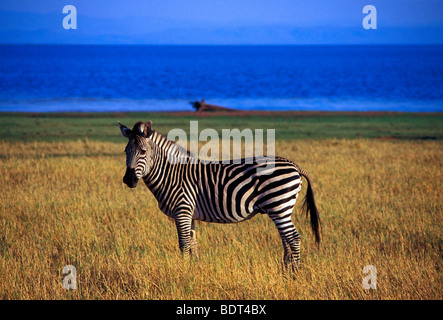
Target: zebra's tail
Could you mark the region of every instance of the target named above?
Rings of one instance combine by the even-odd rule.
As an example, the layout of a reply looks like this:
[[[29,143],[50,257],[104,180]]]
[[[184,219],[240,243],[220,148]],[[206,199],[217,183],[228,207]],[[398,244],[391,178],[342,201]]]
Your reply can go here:
[[[316,243],[320,243],[321,239],[320,238],[320,219],[318,210],[315,203],[314,191],[313,191],[311,178],[306,171],[301,168],[297,166],[299,173],[306,178],[308,184],[307,189],[306,195],[302,206],[302,210],[306,212],[306,217],[310,212],[310,217],[311,227],[315,236]]]

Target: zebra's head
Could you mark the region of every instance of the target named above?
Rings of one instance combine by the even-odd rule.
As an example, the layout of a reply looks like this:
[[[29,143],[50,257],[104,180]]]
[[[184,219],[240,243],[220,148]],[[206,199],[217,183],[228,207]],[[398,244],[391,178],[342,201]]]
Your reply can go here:
[[[152,152],[152,141],[148,138],[153,134],[152,125],[152,121],[145,122],[139,121],[134,126],[132,130],[118,122],[121,132],[129,140],[125,149],[127,169],[122,181],[130,188],[135,188],[139,180],[143,177],[147,175],[149,169],[150,159]]]

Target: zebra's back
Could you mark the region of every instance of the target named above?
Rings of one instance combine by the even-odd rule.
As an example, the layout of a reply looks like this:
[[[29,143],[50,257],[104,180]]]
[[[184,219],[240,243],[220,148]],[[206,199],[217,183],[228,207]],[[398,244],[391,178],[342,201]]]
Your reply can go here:
[[[227,163],[206,163],[202,161],[194,164],[196,175],[194,191],[195,195],[195,209],[193,219],[210,222],[227,223],[233,223],[243,221],[251,218],[258,213],[274,213],[294,205],[301,187],[301,178],[296,165],[287,159],[279,158],[271,159],[261,158],[243,159]]]

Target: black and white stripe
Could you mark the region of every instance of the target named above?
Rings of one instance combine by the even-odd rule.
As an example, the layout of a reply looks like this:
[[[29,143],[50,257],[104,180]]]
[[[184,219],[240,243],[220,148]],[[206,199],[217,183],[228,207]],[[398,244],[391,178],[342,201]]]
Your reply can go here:
[[[301,168],[289,160],[277,156],[271,160],[263,157],[243,159],[238,163],[233,161],[228,163],[201,161],[193,157],[184,149],[151,128],[152,122],[137,122],[131,130],[119,123],[122,132],[129,140],[125,150],[127,157],[127,170],[123,181],[130,187],[135,187],[139,179],[143,180],[156,198],[162,212],[175,219],[179,238],[179,246],[184,255],[197,254],[194,220],[221,223],[237,223],[251,218],[258,213],[267,214],[274,222],[281,236],[284,248],[284,263],[295,269],[299,264],[300,254],[300,237],[291,220],[292,212],[302,186],[302,175],[307,179],[308,188],[305,200],[306,213],[310,212],[312,228],[316,237],[316,241],[320,242],[319,231],[319,216],[315,204],[314,196],[309,175]]]

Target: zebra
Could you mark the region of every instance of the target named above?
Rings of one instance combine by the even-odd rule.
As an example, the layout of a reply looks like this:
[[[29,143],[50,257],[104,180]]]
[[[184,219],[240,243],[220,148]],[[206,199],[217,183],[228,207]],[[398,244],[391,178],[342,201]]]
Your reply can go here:
[[[180,251],[184,257],[198,257],[198,252],[194,220],[219,223],[235,223],[247,220],[259,213],[268,215],[276,226],[284,246],[284,267],[297,271],[300,264],[300,236],[290,218],[302,185],[302,175],[308,181],[307,190],[302,208],[306,211],[306,217],[310,212],[310,221],[316,242],[320,244],[319,215],[315,202],[311,179],[307,172],[291,161],[281,157],[273,157],[273,173],[260,175],[257,169],[269,164],[259,157],[237,161],[205,162],[193,156],[189,151],[170,140],[152,128],[152,121],[144,122],[140,121],[135,123],[132,130],[118,122],[122,135],[129,140],[125,148],[126,158],[126,172],[122,181],[129,187],[134,189],[141,178],[157,200],[160,210],[168,216],[174,219],[178,235]],[[171,157],[179,157],[181,161],[170,161]]]

